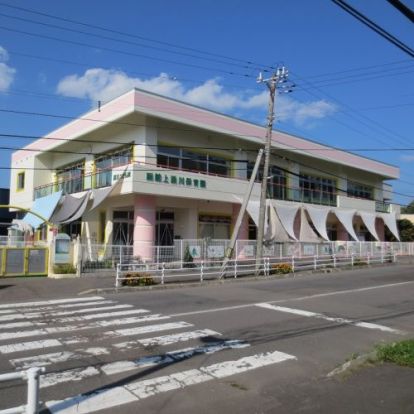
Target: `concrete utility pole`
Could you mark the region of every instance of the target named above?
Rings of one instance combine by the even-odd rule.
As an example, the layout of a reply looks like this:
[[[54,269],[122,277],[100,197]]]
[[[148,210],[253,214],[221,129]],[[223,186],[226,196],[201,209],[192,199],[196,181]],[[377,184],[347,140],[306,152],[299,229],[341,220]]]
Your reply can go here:
[[[288,71],[283,65],[275,71],[269,79],[263,79],[261,72],[257,80],[258,83],[265,83],[268,88],[270,93],[269,98],[267,122],[267,128],[265,140],[265,153],[263,173],[261,188],[260,206],[259,215],[259,222],[257,236],[256,261],[259,261],[263,256],[264,223],[265,217],[267,186],[269,171],[270,157],[271,143],[273,123],[275,118],[274,113],[274,104],[276,92],[280,84],[287,83]],[[280,86],[281,92],[290,92],[293,85]]]

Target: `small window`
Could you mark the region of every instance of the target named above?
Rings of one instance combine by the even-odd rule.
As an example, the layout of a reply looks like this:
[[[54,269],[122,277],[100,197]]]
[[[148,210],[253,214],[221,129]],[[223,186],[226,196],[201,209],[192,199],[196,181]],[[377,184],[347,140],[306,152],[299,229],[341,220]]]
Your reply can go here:
[[[23,190],[25,185],[25,172],[19,172],[17,176],[17,190]]]

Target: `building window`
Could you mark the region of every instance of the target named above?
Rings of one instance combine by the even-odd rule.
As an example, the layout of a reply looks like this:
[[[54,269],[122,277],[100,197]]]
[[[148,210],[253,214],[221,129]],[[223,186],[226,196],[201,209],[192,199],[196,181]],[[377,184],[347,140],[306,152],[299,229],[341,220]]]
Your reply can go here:
[[[356,183],[349,181],[347,187],[347,195],[351,197],[355,197],[359,198],[372,200],[373,198],[373,188],[369,186]]]
[[[301,174],[299,179],[299,183],[302,194],[302,201],[305,202],[318,204],[331,205],[336,205],[336,181],[332,179],[324,178]]]
[[[79,192],[83,190],[84,163],[84,161],[80,161],[60,168],[56,171],[57,185],[57,189],[61,191],[64,194],[69,194]]]
[[[248,239],[251,240],[256,240],[257,238],[257,229],[256,225],[253,220],[249,217],[248,224]]]
[[[220,239],[230,239],[230,230],[231,218],[226,216],[200,215],[199,218],[199,232],[201,238]]]
[[[113,245],[133,245],[134,221],[134,210],[128,210],[126,211],[113,211],[113,239],[112,241]]]
[[[191,171],[223,176],[229,176],[230,169],[229,166],[230,164],[228,160],[224,158],[207,154],[203,154],[176,148],[172,148],[167,146],[159,146],[157,154],[157,166],[161,167]]]
[[[162,211],[157,211],[156,216],[156,246],[170,246],[174,245],[174,212],[161,210]]]
[[[269,171],[269,175],[267,187],[267,197],[274,199],[285,200],[287,199],[286,190],[286,174],[283,170],[276,166],[270,166]],[[247,178],[250,179],[252,174],[255,163],[253,162],[247,162]],[[263,170],[259,169],[257,176],[255,181],[261,181],[263,174]]]
[[[96,187],[103,187],[112,185],[112,170],[113,168],[129,164],[132,160],[132,146],[128,145],[127,147],[124,146],[113,151],[108,152],[101,154],[95,158],[96,176]]]
[[[67,234],[73,239],[77,238],[76,237],[81,235],[81,233],[82,221],[79,219],[77,220],[62,226],[61,231],[62,233],[66,233]]]
[[[25,184],[25,172],[19,172],[17,175],[17,191],[21,191],[24,190]]]

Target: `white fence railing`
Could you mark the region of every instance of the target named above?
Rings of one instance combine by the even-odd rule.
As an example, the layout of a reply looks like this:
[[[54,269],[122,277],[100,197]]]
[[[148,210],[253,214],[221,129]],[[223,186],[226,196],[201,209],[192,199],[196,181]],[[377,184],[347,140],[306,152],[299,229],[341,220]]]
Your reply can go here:
[[[385,254],[381,253],[373,255],[339,255],[307,256],[297,257],[293,256],[287,257],[265,257],[259,260],[247,259],[229,260],[223,268],[223,261],[197,261],[185,262],[180,265],[171,263],[154,263],[148,264],[140,263],[119,263],[117,267],[115,284],[116,288],[125,285],[139,285],[164,284],[170,282],[203,281],[217,279],[223,276],[236,278],[248,275],[263,275],[295,273],[300,271],[336,268],[347,266],[351,267],[396,261],[396,254],[389,252]]]
[[[45,368],[32,367],[25,371],[16,372],[3,374],[0,374],[0,382],[6,381],[10,381],[20,379],[27,381],[27,404],[7,409],[0,410],[0,414],[37,414],[39,411],[39,379],[41,374],[45,372]]]

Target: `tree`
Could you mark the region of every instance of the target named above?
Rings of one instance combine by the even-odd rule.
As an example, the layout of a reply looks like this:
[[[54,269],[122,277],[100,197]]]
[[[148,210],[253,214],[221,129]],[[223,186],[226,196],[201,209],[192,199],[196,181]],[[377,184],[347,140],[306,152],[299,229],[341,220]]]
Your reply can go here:
[[[401,213],[404,214],[414,214],[414,201],[411,201],[406,207],[402,207],[401,209]]]
[[[397,220],[397,224],[400,235],[401,241],[404,242],[410,242],[414,241],[414,224],[410,221],[406,219],[401,219],[403,220]],[[387,239],[391,241],[397,241],[396,239],[386,227],[386,239]]]

